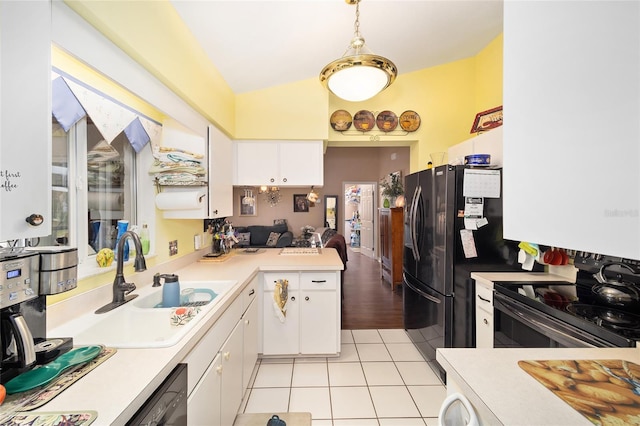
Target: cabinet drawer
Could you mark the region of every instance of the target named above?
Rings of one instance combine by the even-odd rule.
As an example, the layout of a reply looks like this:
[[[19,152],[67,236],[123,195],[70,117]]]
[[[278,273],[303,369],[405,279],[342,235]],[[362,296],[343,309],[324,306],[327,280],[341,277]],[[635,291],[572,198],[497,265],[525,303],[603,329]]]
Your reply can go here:
[[[263,287],[265,291],[274,291],[276,281],[285,279],[288,280],[288,287],[289,291],[293,290],[297,290],[299,287],[299,275],[296,271],[295,273],[290,272],[274,273],[270,272],[268,273],[264,273],[264,287]]]
[[[493,290],[481,285],[476,284],[476,307],[484,310],[490,313],[494,312],[493,311]]]
[[[259,279],[257,274],[251,281],[244,289],[241,296],[242,300],[242,312],[244,313],[255,298],[259,287]]]
[[[301,273],[300,282],[301,280],[301,289],[308,290],[334,290],[337,288],[337,284],[336,273],[332,272],[322,273],[317,273]]]

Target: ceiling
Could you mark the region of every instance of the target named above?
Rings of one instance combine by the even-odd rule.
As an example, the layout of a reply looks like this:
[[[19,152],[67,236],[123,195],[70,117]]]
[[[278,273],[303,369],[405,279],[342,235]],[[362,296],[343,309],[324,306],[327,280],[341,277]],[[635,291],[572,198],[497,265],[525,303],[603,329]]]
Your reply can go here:
[[[219,70],[235,94],[243,93],[317,77],[324,66],[343,55],[353,35],[356,7],[340,0],[170,0],[175,8],[215,66]],[[371,52],[391,59],[398,68],[400,79],[402,74],[474,56],[502,32],[503,0],[362,0],[360,4],[360,32]]]

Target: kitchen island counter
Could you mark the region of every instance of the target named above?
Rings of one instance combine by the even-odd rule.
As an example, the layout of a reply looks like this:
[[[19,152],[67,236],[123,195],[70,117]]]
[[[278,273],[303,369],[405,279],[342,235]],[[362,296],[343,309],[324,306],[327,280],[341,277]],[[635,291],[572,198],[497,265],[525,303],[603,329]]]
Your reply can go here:
[[[181,282],[215,280],[233,280],[237,283],[222,295],[220,300],[212,310],[206,313],[181,341],[171,347],[140,349],[118,349],[115,354],[52,400],[35,411],[40,412],[93,410],[99,413],[94,425],[123,425],[128,421],[176,366],[183,361],[196,345],[237,298],[241,296],[244,289],[258,273],[273,271],[338,271],[343,269],[342,261],[334,249],[321,249],[320,255],[280,255],[281,249],[262,249],[256,253],[238,252],[226,259],[216,262],[208,262],[202,258],[206,252],[202,250],[183,257],[171,264],[164,264],[139,274],[125,274],[128,282],[135,282],[141,292],[147,291],[154,273],[176,273]],[[48,336],[56,336],[61,331],[69,331],[69,323],[81,320],[112,299],[111,283],[47,307]]]
[[[592,425],[592,423],[518,366],[519,360],[543,360],[620,359],[640,364],[640,348],[511,348],[479,349],[471,348],[457,349],[437,349],[437,360],[447,373],[447,390],[449,394],[456,392],[464,394],[475,408],[483,424],[496,424],[525,426],[556,425]]]

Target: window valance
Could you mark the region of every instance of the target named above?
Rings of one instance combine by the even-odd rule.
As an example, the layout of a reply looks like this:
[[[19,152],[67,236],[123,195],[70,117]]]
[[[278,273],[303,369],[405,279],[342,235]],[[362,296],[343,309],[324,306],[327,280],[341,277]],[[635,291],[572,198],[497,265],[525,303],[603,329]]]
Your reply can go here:
[[[78,80],[55,68],[52,72],[52,114],[66,132],[79,120],[85,116],[89,116],[93,121],[105,140],[110,143],[123,131],[136,152],[140,152],[145,145],[150,141],[156,144],[160,143],[161,132],[162,128],[161,124],[145,116],[139,112]]]

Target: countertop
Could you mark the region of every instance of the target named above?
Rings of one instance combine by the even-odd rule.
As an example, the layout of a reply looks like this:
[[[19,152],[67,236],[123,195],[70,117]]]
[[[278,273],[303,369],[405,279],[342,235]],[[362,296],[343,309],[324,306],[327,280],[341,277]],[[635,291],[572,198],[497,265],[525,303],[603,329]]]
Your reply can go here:
[[[279,255],[281,249],[262,249],[257,253],[238,253],[222,262],[205,262],[199,261],[206,252],[202,250],[184,257],[174,265],[165,264],[144,273],[125,275],[129,283],[135,281],[140,289],[151,285],[151,278],[154,272],[178,274],[181,281],[194,280],[237,280],[235,286],[225,293],[212,311],[208,312],[188,334],[176,345],[164,348],[136,349],[119,349],[114,355],[37,411],[64,411],[93,410],[99,413],[94,425],[109,425],[126,423],[172,370],[190,351],[242,291],[256,273],[268,271],[334,271],[343,269],[343,265],[335,249],[321,249],[321,255]],[[57,328],[68,329],[69,321],[82,321],[83,315],[93,315],[94,310],[111,301],[111,284],[98,288],[47,307],[48,337],[55,337]]]
[[[510,426],[573,425],[593,425],[592,423],[528,374],[517,365],[518,360],[603,359],[620,359],[640,363],[640,348],[598,348],[594,349],[574,348],[521,348],[479,349],[469,348],[459,349],[437,349],[437,360],[447,373],[447,381],[453,380],[461,387],[461,391],[481,414],[484,419],[494,419],[487,424],[494,424],[496,418],[501,424]],[[483,413],[483,408],[489,411]]]

